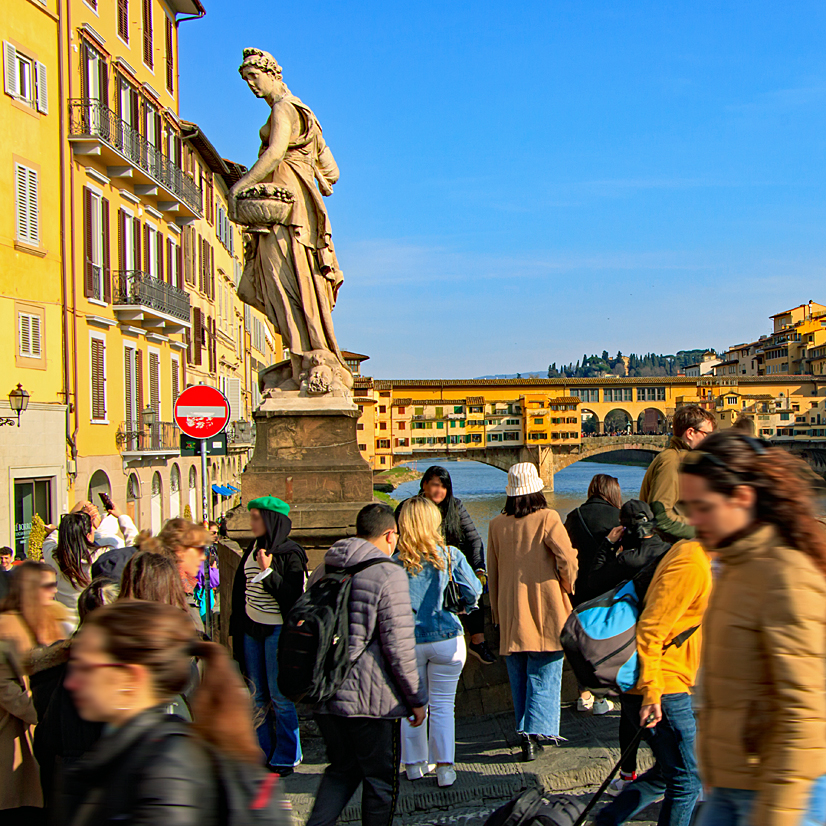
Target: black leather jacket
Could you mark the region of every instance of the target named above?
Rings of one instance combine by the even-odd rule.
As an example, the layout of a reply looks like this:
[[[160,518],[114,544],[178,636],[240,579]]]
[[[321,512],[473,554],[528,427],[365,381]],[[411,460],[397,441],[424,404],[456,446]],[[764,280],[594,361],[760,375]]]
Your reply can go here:
[[[194,737],[185,733],[185,724],[179,718],[166,714],[163,707],[156,707],[139,715],[121,728],[104,735],[82,759],[66,772],[59,815],[56,822],[61,826],[70,826],[79,822],[86,826],[157,826],[216,826],[218,804],[214,770],[208,752]]]

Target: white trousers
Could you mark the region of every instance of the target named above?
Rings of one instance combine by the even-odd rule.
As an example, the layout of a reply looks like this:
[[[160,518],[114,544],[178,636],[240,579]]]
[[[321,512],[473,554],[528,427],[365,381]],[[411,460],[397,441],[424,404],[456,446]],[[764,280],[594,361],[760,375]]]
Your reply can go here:
[[[455,756],[455,730],[454,711],[457,686],[466,658],[466,648],[464,636],[459,636],[449,639],[416,645],[417,664],[421,679],[427,686],[429,698],[427,721],[417,728],[411,727],[407,720],[403,720],[402,763],[409,764],[421,762],[454,764]]]

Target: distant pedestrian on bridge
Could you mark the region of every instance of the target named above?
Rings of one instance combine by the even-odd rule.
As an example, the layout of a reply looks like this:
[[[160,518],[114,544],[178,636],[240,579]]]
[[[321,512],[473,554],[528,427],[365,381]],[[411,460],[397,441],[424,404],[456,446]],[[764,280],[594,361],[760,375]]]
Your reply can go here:
[[[521,735],[523,761],[534,760],[545,742],[557,742],[559,735],[563,656],[560,633],[571,611],[570,595],[574,590],[577,572],[577,558],[558,513],[548,507],[536,466],[530,463],[518,463],[509,469],[506,503],[501,515],[492,520],[489,527],[488,556],[491,605],[494,622],[500,624],[500,652],[506,659],[515,711],[517,732]]]
[[[645,475],[640,492],[640,499],[649,504],[653,512],[658,533],[665,540],[673,543],[683,539],[694,538],[694,531],[679,503],[679,488],[678,471],[683,458],[690,450],[694,450],[716,429],[716,422],[712,413],[695,404],[681,406],[676,412],[673,419],[673,434],[667,448],[654,458]]]
[[[471,518],[461,500],[454,496],[452,482],[449,472],[441,466],[432,466],[425,471],[421,481],[419,495],[428,499],[438,507],[442,517],[442,532],[447,545],[456,547],[462,552],[484,587],[487,581],[485,555],[483,542]],[[496,657],[487,645],[484,634],[485,614],[483,609],[461,617],[464,629],[470,638],[468,652],[486,665],[496,662]],[[398,520],[403,502],[395,511]]]

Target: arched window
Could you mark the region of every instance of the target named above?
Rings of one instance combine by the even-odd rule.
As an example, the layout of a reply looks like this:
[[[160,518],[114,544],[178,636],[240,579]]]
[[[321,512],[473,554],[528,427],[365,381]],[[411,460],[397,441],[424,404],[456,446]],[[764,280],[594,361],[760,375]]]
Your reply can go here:
[[[152,478],[152,485],[150,507],[150,524],[153,534],[157,534],[161,529],[163,521],[163,504],[162,500],[163,494],[163,486],[161,477],[159,473],[155,472]]]
[[[179,466],[173,463],[170,473],[170,518],[174,518],[180,516],[182,512],[181,479]]]
[[[88,493],[88,500],[100,508],[101,504],[98,494],[103,493],[111,497],[111,485],[107,474],[102,470],[96,470],[92,475],[89,482]]]
[[[126,489],[126,511],[137,527],[140,527],[140,485],[139,480],[136,474],[132,473],[128,477]]]

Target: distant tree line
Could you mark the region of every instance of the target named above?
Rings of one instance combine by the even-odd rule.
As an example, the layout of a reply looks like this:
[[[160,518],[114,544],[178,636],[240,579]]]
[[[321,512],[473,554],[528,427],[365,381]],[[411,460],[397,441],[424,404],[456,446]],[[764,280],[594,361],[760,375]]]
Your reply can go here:
[[[607,351],[603,351],[601,356],[593,355],[583,355],[582,361],[558,366],[555,362],[548,366],[547,378],[596,378],[606,375],[615,375],[621,377],[643,377],[674,376],[684,372],[686,366],[700,362],[703,354],[708,348],[704,349],[682,350],[673,355],[665,355],[650,353],[643,355],[632,354],[626,358],[619,350],[615,358],[610,357]]]

